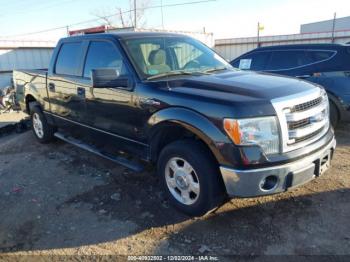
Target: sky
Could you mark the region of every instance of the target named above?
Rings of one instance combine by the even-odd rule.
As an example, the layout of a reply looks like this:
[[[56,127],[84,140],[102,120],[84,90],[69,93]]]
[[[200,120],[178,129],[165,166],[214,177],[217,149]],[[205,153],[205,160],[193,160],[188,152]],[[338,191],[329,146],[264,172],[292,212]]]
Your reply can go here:
[[[182,5],[163,8],[163,14],[164,28],[174,30],[197,31],[205,30],[214,33],[214,39],[256,36],[257,32],[257,22],[263,24],[265,28],[260,35],[275,35],[299,33],[301,24],[324,20],[332,19],[335,11],[338,17],[350,16],[350,0],[344,0],[214,0],[209,2],[187,5]],[[123,11],[130,10],[129,0],[11,0],[0,0],[0,39],[54,40],[66,35],[66,28],[59,29],[37,34],[28,34],[30,33],[69,25],[96,18],[96,13],[104,15],[116,14],[119,7]],[[160,8],[150,8],[145,11],[144,20],[146,28],[162,28],[162,13]],[[149,1],[148,6],[158,6],[162,1],[164,5],[201,1],[201,0],[137,0],[138,2]],[[73,26],[69,26],[71,30],[101,25],[104,21],[96,21]]]

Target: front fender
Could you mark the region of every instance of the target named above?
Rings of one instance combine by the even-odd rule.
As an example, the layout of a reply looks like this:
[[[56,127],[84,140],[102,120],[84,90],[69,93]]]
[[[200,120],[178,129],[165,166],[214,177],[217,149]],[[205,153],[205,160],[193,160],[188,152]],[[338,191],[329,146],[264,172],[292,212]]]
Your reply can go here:
[[[202,115],[194,111],[184,108],[173,107],[175,108],[169,108],[159,111],[152,115],[148,122],[149,132],[149,137],[151,137],[162,127],[164,123],[174,123],[179,125],[186,129],[197,136],[203,141],[205,142],[219,163],[225,163],[224,157],[221,152],[221,148],[228,143],[231,144],[229,138],[210,121]]]

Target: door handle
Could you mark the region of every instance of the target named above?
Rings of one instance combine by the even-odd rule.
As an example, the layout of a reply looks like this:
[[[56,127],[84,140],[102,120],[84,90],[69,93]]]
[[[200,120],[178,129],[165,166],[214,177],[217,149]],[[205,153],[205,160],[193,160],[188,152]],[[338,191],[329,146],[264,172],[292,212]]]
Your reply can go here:
[[[55,84],[54,83],[50,83],[48,84],[49,90],[49,91],[54,92],[55,92]]]
[[[142,105],[157,106],[161,105],[160,104],[160,102],[150,98],[145,98],[147,99],[141,99],[141,101],[140,101]]]
[[[312,76],[307,74],[305,75],[299,75],[295,77],[297,78],[301,78],[302,79],[309,78]]]

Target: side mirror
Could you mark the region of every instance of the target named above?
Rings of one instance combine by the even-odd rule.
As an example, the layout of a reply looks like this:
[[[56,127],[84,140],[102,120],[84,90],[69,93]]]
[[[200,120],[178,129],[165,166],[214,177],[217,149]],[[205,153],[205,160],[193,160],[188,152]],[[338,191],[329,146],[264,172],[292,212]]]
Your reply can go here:
[[[106,68],[102,68],[104,69],[93,69],[92,72],[92,87],[95,88],[108,88],[119,87],[128,88],[129,86],[129,78],[125,76],[120,76],[120,72],[116,69]]]

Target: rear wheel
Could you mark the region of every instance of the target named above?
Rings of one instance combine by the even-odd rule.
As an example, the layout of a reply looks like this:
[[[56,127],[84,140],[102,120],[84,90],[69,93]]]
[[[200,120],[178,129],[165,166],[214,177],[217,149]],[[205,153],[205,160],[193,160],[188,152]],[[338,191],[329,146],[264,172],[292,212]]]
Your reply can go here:
[[[209,153],[206,147],[199,142],[190,140],[183,140],[174,142],[165,147],[161,153],[158,162],[158,171],[162,181],[163,187],[172,205],[181,211],[191,216],[201,216],[217,207],[225,198],[225,192],[222,180],[220,176],[217,164]]]
[[[339,121],[339,112],[334,102],[330,101],[330,118],[331,124],[333,127],[334,128],[336,127]]]
[[[48,124],[48,123],[44,115],[41,110],[38,106],[34,106],[31,110],[32,130],[35,136],[40,143],[48,143],[53,140],[54,136],[54,127]]]

